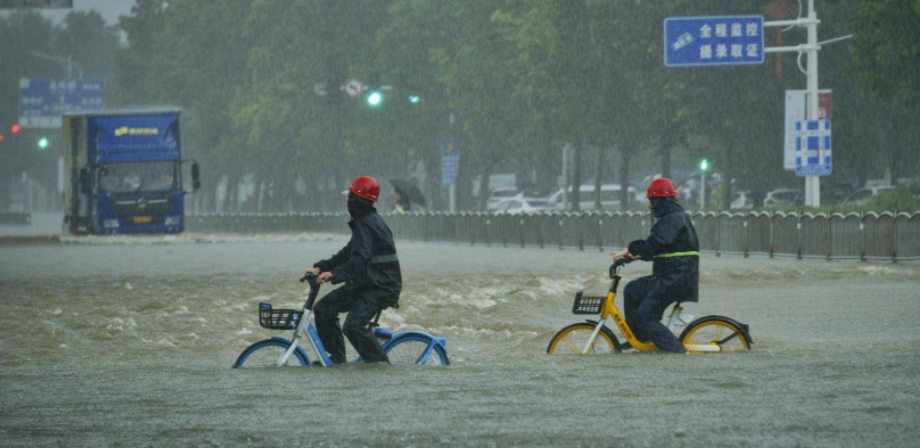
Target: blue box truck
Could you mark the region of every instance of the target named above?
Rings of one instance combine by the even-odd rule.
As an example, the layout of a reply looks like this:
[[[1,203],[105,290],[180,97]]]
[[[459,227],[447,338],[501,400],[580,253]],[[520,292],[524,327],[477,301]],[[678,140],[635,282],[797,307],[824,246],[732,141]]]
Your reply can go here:
[[[180,110],[172,110],[134,111],[115,111],[65,114],[63,120],[65,173],[64,192],[64,232],[77,235],[102,234],[178,233],[184,230],[184,196],[200,189],[198,162],[182,160],[179,120]],[[190,162],[191,188],[186,189],[182,178],[183,166]]]

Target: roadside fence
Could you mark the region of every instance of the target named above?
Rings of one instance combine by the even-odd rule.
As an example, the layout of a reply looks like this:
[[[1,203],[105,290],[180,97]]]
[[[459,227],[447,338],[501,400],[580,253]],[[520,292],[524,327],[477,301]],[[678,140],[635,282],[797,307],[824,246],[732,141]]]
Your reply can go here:
[[[0,225],[6,225],[27,226],[31,225],[31,213],[19,212],[20,213],[10,212],[0,212]]]
[[[690,214],[700,241],[701,250],[719,255],[726,254],[749,256],[873,260],[920,260],[920,211],[912,213],[896,212],[826,213],[764,212],[742,213],[720,212],[694,212]],[[397,240],[407,240],[507,247],[572,248],[583,250],[606,250],[623,247],[633,240],[646,237],[654,221],[647,212],[560,212],[526,215],[433,212],[427,213],[384,214],[385,219]],[[186,231],[213,233],[316,232],[347,233],[348,214],[342,213],[230,214],[191,214],[186,221]]]

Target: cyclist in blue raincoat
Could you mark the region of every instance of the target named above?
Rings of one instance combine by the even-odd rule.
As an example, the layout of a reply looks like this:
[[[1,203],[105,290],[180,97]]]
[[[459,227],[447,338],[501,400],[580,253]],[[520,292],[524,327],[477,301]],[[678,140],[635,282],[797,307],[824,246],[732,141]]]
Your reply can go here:
[[[687,350],[677,338],[661,321],[665,310],[675,302],[698,302],[699,258],[699,246],[696,231],[684,209],[677,202],[675,185],[667,178],[653,180],[648,189],[647,195],[653,215],[657,220],[648,239],[632,241],[626,249],[613,254],[616,258],[624,256],[653,262],[653,274],[630,282],[624,289],[624,304],[626,321],[639,340],[653,343],[659,350],[684,354]]]
[[[351,218],[348,224],[352,232],[352,238],[344,248],[329,259],[317,262],[308,272],[318,275],[317,282],[346,283],[343,287],[336,289],[317,302],[313,308],[317,332],[334,365],[346,363],[346,356],[343,332],[365,363],[390,363],[387,356],[368,325],[377,313],[388,307],[398,306],[398,301],[402,286],[401,271],[391,231],[372,205],[378,201],[379,185],[373,178],[363,176],[356,179],[348,189],[347,207]],[[339,326],[338,314],[347,312],[348,316],[343,327]]]

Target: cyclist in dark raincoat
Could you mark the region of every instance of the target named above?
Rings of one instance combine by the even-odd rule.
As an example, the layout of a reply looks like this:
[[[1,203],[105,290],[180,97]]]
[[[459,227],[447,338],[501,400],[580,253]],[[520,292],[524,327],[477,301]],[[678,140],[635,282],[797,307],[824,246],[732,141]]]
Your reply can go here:
[[[364,362],[373,363],[378,362],[389,363],[388,358],[369,326],[370,321],[383,309],[397,305],[402,285],[401,272],[392,233],[373,206],[379,194],[379,185],[371,177],[358,177],[349,189],[348,208],[351,219],[348,224],[352,232],[352,238],[344,248],[329,259],[317,262],[309,272],[317,273],[319,282],[346,283],[344,287],[336,289],[317,302],[313,308],[317,332],[334,365],[346,362],[343,332]],[[338,314],[349,312],[342,329],[339,325]]]
[[[659,350],[685,354],[686,349],[673,333],[661,322],[664,312],[673,302],[698,301],[699,260],[699,246],[695,229],[685,211],[676,201],[676,188],[669,179],[662,178],[652,181],[647,194],[653,214],[657,220],[648,239],[632,241],[627,248],[614,256],[626,256],[653,262],[653,274],[630,282],[624,289],[624,304],[626,321],[639,340],[652,342]]]

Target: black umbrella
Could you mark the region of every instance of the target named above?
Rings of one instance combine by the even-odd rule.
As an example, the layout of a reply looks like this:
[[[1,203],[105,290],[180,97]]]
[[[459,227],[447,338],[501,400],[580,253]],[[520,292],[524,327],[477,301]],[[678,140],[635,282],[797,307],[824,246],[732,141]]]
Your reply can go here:
[[[408,181],[400,179],[391,179],[390,182],[397,194],[408,200],[410,202],[416,203],[424,207],[427,207],[427,202],[425,196],[416,185]]]

